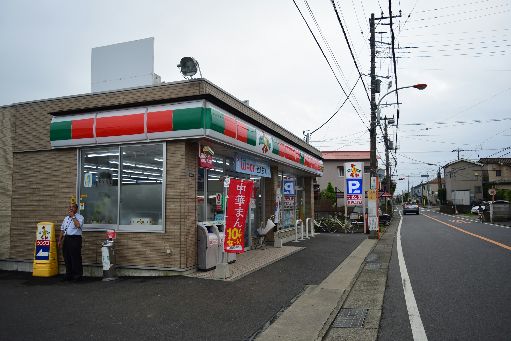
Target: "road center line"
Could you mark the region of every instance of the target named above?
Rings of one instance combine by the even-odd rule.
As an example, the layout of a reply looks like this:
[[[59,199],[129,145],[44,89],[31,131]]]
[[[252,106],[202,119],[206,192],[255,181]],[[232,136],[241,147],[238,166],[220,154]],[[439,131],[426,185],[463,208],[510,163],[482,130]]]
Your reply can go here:
[[[461,232],[480,239],[487,242],[495,245],[505,249],[511,251],[511,246],[498,242],[480,235],[470,232],[458,227],[442,221],[425,214],[423,214],[423,216],[429,218],[438,222]]]
[[[397,234],[397,245],[398,259],[400,270],[404,294],[413,338],[416,341],[427,341],[427,338],[414,295],[410,279],[408,274],[406,265],[404,260],[401,242],[401,228],[403,217],[400,212],[401,219],[399,223]]]

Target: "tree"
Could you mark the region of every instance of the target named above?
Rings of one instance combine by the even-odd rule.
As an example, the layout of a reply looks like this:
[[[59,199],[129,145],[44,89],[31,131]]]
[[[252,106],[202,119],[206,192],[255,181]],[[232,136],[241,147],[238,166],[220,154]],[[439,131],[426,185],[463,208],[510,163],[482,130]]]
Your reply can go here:
[[[505,189],[497,189],[496,193],[495,200],[504,200],[511,201],[511,190]]]
[[[408,202],[410,199],[410,193],[406,192],[405,194],[404,192],[403,202]]]
[[[395,191],[397,185],[395,181],[391,179],[391,186],[390,191],[386,188],[388,183],[387,176],[385,176],[382,181],[381,184],[381,188],[385,189],[385,191],[386,191],[393,195]]]
[[[334,203],[337,199],[336,200],[336,195],[335,190],[331,182],[328,182],[327,188],[325,190],[321,191],[320,197],[326,199],[327,199]]]
[[[440,188],[438,191],[438,199],[440,202],[440,204],[444,204],[446,201],[446,189],[444,188]]]

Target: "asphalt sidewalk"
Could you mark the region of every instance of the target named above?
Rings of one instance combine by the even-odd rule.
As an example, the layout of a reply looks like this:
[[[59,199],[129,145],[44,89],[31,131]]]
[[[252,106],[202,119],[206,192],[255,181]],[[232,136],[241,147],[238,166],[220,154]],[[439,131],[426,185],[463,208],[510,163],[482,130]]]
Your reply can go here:
[[[344,262],[348,257],[361,251],[360,246],[367,244],[367,236],[360,234],[321,234],[307,241],[287,244],[304,248],[297,252],[235,281],[219,281],[181,276],[153,278],[124,278],[111,282],[103,282],[99,279],[91,278],[79,283],[62,283],[59,278],[34,278],[28,273],[0,271],[0,300],[2,304],[0,311],[0,340],[34,339],[43,340],[105,340],[138,340],[142,339],[163,340],[246,340],[255,338],[268,325],[272,326],[293,302],[297,302],[315,288],[338,295],[338,282],[347,284],[348,278],[335,269],[351,269],[352,274],[359,270],[352,260]],[[354,260],[360,263],[364,258],[363,254]],[[326,304],[335,309],[334,305],[327,300]],[[323,323],[329,317],[325,313]]]

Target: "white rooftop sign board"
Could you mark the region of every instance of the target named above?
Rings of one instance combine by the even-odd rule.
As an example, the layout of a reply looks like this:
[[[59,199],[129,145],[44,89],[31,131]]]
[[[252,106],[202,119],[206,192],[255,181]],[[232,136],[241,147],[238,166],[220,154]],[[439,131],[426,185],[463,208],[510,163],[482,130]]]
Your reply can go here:
[[[160,82],[159,76],[154,73],[154,37],[144,39],[93,48],[91,59],[91,92],[97,92],[159,84]]]

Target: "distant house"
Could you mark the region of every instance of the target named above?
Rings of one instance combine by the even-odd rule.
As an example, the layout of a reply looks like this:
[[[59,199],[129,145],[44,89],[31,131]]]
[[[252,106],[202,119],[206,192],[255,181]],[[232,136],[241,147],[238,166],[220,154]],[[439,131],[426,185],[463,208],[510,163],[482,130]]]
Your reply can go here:
[[[420,203],[421,201],[420,197],[424,198],[423,203],[425,205],[438,205],[438,180],[439,179],[435,178],[427,182],[421,183],[415,186],[411,187],[410,191],[411,199],[414,200],[419,200]],[[442,186],[446,186],[444,181],[442,178]]]
[[[419,200],[420,202],[420,199],[423,194],[423,189],[420,183],[419,185],[413,186],[410,189],[410,199],[413,200]]]
[[[435,178],[424,184],[424,197],[425,195],[429,204],[435,205],[439,204],[438,198],[438,194],[439,184],[438,178]],[[445,185],[445,180],[441,179],[442,189]]]
[[[365,192],[369,189],[370,181],[370,151],[323,151],[322,153],[324,170],[322,176],[317,178],[316,179],[320,191],[325,190],[329,182],[330,182],[334,188],[337,188],[337,191],[344,193],[345,180],[344,173],[344,163],[349,162],[363,162],[364,167],[363,172],[363,187]],[[337,205],[344,206],[344,199],[338,199]]]
[[[483,166],[484,183],[485,187],[490,188],[494,188],[498,190],[511,190],[511,158],[481,158],[479,161]],[[484,193],[484,197],[488,197],[488,193]]]
[[[483,193],[482,189],[483,177],[483,166],[479,163],[467,160],[461,159],[449,163],[443,166],[446,192],[446,200],[458,205],[470,205],[471,203],[483,200]]]

